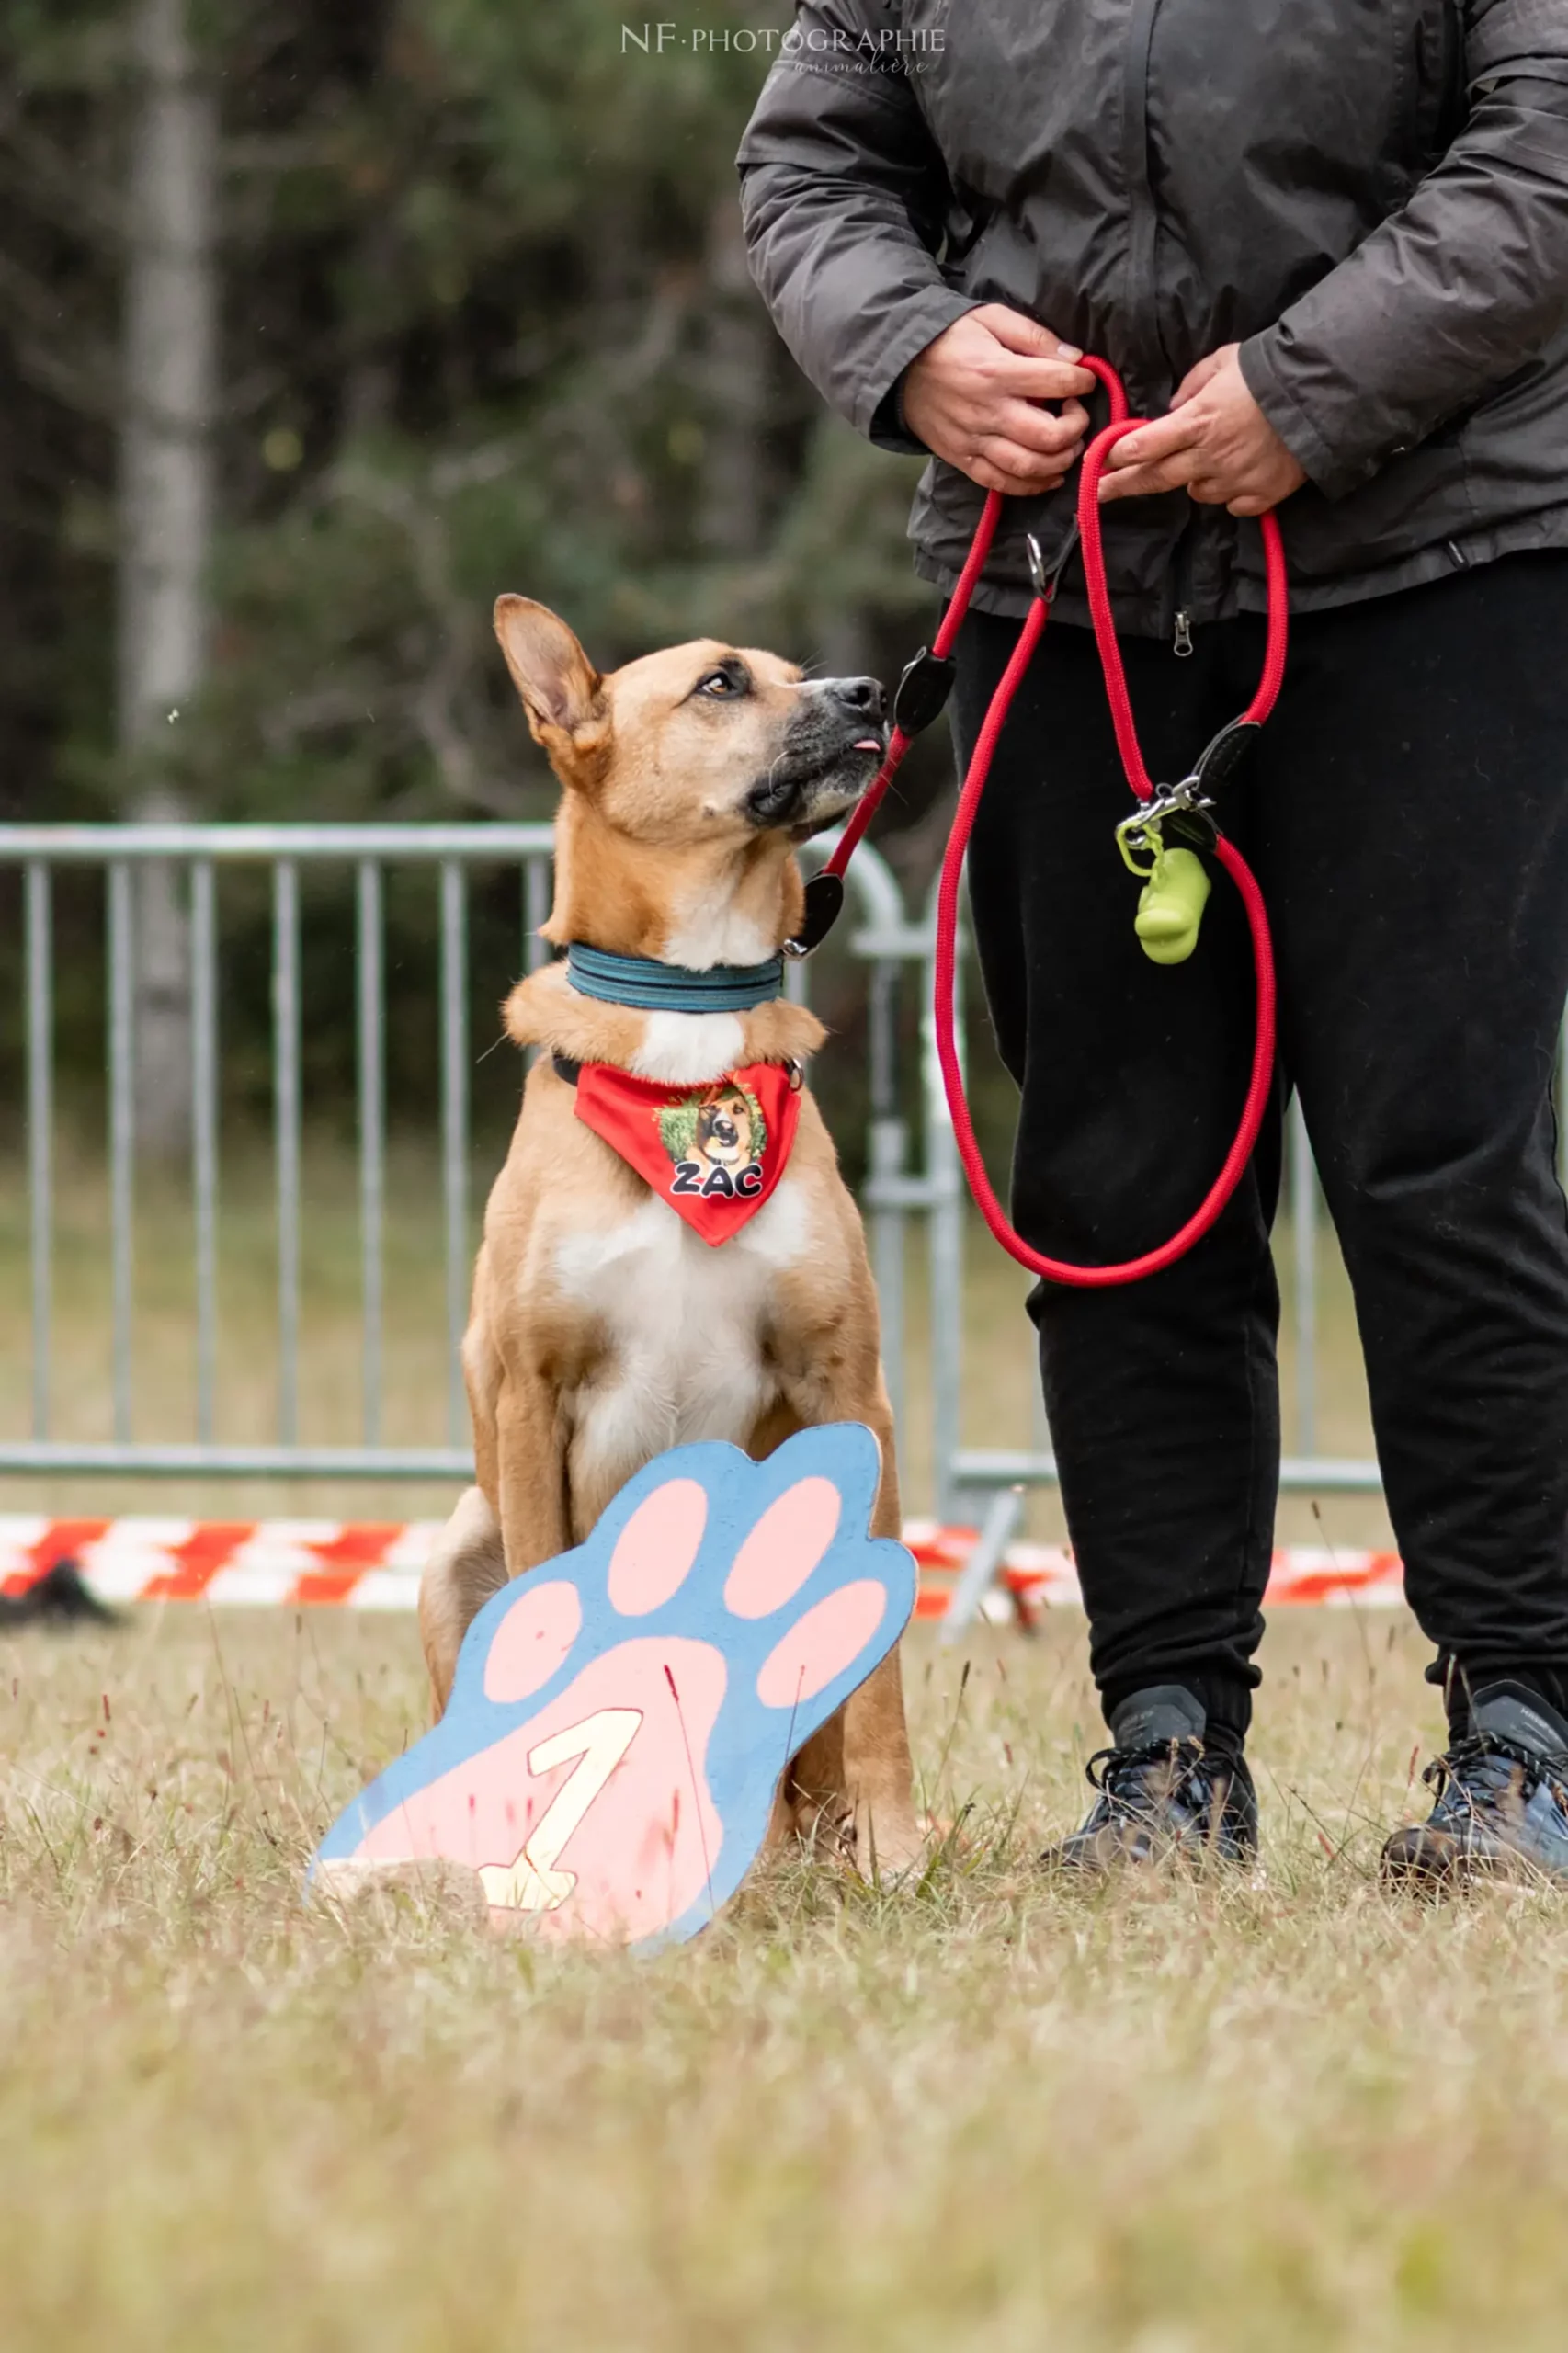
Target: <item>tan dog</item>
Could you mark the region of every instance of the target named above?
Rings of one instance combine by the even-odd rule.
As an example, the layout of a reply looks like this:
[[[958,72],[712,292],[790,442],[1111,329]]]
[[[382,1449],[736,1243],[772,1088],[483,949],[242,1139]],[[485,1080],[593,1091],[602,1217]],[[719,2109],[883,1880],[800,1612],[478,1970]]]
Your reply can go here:
[[[437,1710],[446,1705],[464,1631],[497,1586],[585,1539],[613,1495],[654,1454],[685,1441],[724,1438],[761,1458],[802,1427],[858,1419],[879,1438],[883,1471],[872,1532],[897,1536],[901,1519],[874,1291],[858,1218],[815,1104],[805,1095],[794,1150],[778,1188],[729,1240],[711,1247],[575,1114],[574,1092],[551,1053],[707,1092],[698,1130],[703,1168],[744,1166],[751,1153],[750,1106],[724,1074],[751,1063],[804,1062],[824,1035],[809,1011],[777,1000],[744,1013],[641,1012],[579,995],[558,963],[519,983],[505,1008],[513,1040],[547,1049],[530,1074],[509,1156],[490,1197],[463,1352],[479,1476],[451,1519],[421,1586],[420,1622]],[[874,679],[808,681],[778,657],[704,641],[643,658],[601,678],[564,622],[529,599],[501,597],[495,628],[531,727],[565,790],[557,822],[556,897],[547,938],[699,969],[765,962],[800,927],[803,890],[792,847],[851,809],[877,770],[883,745],[884,694]],[[897,1652],[792,1762],[775,1809],[773,1836],[831,1829],[868,1868],[903,1869],[919,1850]]]

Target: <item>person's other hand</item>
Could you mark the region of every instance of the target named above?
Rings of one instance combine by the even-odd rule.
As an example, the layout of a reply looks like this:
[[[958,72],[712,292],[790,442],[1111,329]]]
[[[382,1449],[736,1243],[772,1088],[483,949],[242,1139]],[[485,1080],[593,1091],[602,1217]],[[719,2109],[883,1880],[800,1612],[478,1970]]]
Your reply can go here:
[[[910,431],[935,453],[983,487],[1016,495],[1038,494],[1059,486],[1079,454],[1089,418],[1079,396],[1094,390],[1095,378],[1076,363],[1082,354],[1031,320],[998,303],[966,313],[919,355],[903,376],[902,411]],[[1062,402],[1061,414],[1051,414],[1036,404],[1046,400]]]
[[[1102,503],[1183,487],[1197,503],[1223,505],[1233,516],[1256,517],[1273,509],[1304,483],[1304,472],[1261,411],[1247,387],[1237,362],[1238,346],[1231,343],[1199,362],[1178,385],[1169,414],[1121,439],[1111,451],[1099,492]]]

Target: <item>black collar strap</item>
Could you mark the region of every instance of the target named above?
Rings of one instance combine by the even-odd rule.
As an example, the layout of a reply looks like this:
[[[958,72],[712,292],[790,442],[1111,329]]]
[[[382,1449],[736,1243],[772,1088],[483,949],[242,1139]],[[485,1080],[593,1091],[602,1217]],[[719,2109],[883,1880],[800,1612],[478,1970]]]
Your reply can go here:
[[[698,970],[571,943],[566,951],[568,980],[577,993],[597,1000],[649,1011],[665,1010],[694,1014],[739,1013],[778,999],[783,993],[783,955],[749,968],[723,965]]]

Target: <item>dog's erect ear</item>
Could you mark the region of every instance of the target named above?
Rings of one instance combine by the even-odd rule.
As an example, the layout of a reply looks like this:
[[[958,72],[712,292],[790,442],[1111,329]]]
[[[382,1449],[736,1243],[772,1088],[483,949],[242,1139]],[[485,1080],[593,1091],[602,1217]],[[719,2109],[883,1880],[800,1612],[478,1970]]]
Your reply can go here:
[[[550,754],[565,781],[585,781],[608,747],[610,722],[599,676],[570,628],[546,607],[518,595],[503,595],[494,607],[494,630],[526,710],[532,733]]]

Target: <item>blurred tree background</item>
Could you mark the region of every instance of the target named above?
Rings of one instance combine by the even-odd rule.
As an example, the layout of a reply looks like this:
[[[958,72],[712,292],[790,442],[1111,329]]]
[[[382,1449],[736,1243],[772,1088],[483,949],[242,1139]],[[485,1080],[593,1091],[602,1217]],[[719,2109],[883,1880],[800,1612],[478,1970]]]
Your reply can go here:
[[[179,812],[208,819],[475,819],[547,815],[553,794],[507,687],[488,623],[495,592],[519,588],[561,608],[604,666],[681,636],[715,631],[828,666],[894,673],[931,618],[903,540],[914,468],[870,450],[823,413],[775,337],[744,272],[732,157],[767,58],[722,48],[722,35],[790,24],[785,0],[702,0],[710,44],[643,54],[618,0],[9,0],[0,26],[0,802],[8,817],[55,820]],[[930,874],[948,781],[945,745],[929,745],[882,824],[882,845],[912,888]],[[231,1084],[265,1087],[265,906],[229,919],[254,934],[224,1006]],[[310,1046],[321,1078],[352,1067],[351,977],[340,957],[316,975]],[[410,901],[393,908],[410,961],[434,912]],[[78,961],[83,1006],[102,1004],[85,916]],[[489,917],[517,934],[515,897]]]

